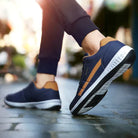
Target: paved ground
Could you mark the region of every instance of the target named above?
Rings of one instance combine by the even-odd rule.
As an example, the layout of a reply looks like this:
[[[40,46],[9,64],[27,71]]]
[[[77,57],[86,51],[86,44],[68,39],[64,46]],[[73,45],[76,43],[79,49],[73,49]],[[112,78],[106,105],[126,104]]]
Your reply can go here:
[[[70,114],[68,107],[70,102],[75,94],[78,85],[78,81],[71,80],[58,78],[57,80],[61,94],[62,102],[63,106],[60,112],[50,111],[46,111],[30,109],[20,109],[10,108],[3,103],[3,97],[9,93],[12,93],[19,90],[27,85],[27,83],[21,83],[7,84],[1,83],[0,86],[0,138],[60,138],[105,138],[109,137],[116,138],[138,138],[138,87],[118,84],[115,83],[110,86],[108,93],[100,104],[86,114],[81,116],[75,117]]]

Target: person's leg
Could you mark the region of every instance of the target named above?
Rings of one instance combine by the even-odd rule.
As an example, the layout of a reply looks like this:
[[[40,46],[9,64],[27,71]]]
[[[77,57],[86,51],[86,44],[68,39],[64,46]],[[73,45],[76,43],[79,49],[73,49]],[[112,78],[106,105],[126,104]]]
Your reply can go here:
[[[55,11],[51,8],[51,4],[48,0],[46,1],[42,1],[43,16],[42,27],[42,33],[40,49],[39,56],[39,63],[37,71],[36,80],[36,85],[41,88],[42,87],[43,87],[46,82],[49,81],[54,81],[55,79],[56,74],[57,70],[58,62],[60,58],[62,43],[64,31],[64,29],[61,25],[59,17],[57,16]]]
[[[62,29],[64,28],[65,31],[69,34],[73,36],[79,44],[84,50],[84,51],[90,55],[95,53],[99,50],[100,46],[100,41],[105,37],[96,29],[98,29],[95,25],[90,19],[90,18],[84,10],[73,0],[68,1],[66,0],[61,0],[59,1],[55,0],[48,1],[50,0],[48,0],[44,2],[43,3],[42,7],[44,11],[43,18],[43,21],[42,38],[39,57],[40,61],[38,68],[38,72],[36,76],[37,84],[38,87],[42,87],[45,83],[45,82],[50,80],[54,80],[57,66],[58,61],[60,56],[61,45]],[[51,32],[53,37],[52,36],[53,40],[48,36],[50,36],[49,32]],[[53,23],[57,21],[57,17],[59,22],[57,25]],[[50,75],[52,74],[51,70],[55,70],[54,75]],[[54,37],[59,33],[61,37]],[[49,67],[49,61],[53,64]],[[51,19],[48,22],[47,19]],[[52,26],[56,26],[54,27],[52,29]],[[54,28],[56,31],[53,31]],[[87,26],[87,28],[85,27],[83,26]],[[55,28],[58,28],[58,30],[56,29]],[[52,19],[49,18],[52,17]]]
[[[39,57],[39,63],[35,82],[30,83],[27,87],[17,93],[6,96],[4,102],[8,105],[14,107],[23,107],[30,108],[34,107],[39,109],[58,110],[61,108],[61,102],[58,87],[56,81],[55,83],[55,79],[57,68],[58,62],[60,58],[64,29],[60,22],[60,21],[56,13],[51,7],[51,3],[47,0],[43,3],[43,15],[42,30],[42,34],[40,50]]]
[[[69,0],[71,1],[65,0],[51,0],[52,5],[55,10],[56,8],[57,13],[62,21],[62,26],[64,26],[65,31],[70,35],[72,35],[76,41],[77,41],[80,46],[82,46],[83,50],[90,55],[94,54],[99,50],[100,46],[100,41],[104,38],[103,34],[101,34],[96,25],[91,21],[90,17],[82,8],[75,0]]]
[[[124,73],[127,69],[131,67],[135,59],[135,54],[133,49],[118,41],[110,37],[105,38],[97,29],[97,28],[84,11],[75,1],[76,0],[69,0],[71,1],[65,0],[51,0],[52,3],[53,1],[53,5],[56,5],[58,12],[60,12],[64,18],[65,30],[68,34],[72,35],[78,43],[88,54],[88,56],[84,57],[83,60],[83,67],[82,74],[77,93],[70,105],[70,109],[73,115],[74,114],[80,114],[86,112],[91,109],[95,106],[100,102],[107,92],[108,87],[112,81]]]

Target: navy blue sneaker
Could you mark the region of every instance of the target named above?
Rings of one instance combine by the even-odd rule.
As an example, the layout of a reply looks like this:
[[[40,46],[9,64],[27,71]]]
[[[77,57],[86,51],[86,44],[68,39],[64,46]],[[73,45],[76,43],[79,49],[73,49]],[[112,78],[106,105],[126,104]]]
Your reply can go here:
[[[46,83],[44,87],[40,89],[36,87],[34,82],[30,83],[26,88],[14,94],[13,94],[6,96],[5,100],[4,101],[6,104],[12,107],[16,107],[35,108],[41,109],[54,110],[59,110],[61,107],[61,102],[58,89],[57,83],[55,81],[51,82],[50,81]]]
[[[72,114],[75,115],[84,113],[88,111],[98,104],[100,102],[107,92],[108,87],[112,81],[124,73],[127,69],[131,67],[134,62],[135,58],[135,54],[133,49],[131,47],[127,46],[120,42],[110,37],[106,37],[108,38],[104,38],[101,42],[101,47],[100,49],[96,54],[92,56],[88,56],[84,57],[83,61],[83,65],[82,74],[76,96],[73,100],[70,105],[70,109]]]

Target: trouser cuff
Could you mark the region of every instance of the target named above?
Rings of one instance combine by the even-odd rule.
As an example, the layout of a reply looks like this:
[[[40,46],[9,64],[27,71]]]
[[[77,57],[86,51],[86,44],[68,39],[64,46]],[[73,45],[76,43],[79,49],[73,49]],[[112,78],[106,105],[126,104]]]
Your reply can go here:
[[[38,68],[37,69],[37,73],[42,73],[55,75],[56,77],[58,62],[58,60],[53,58],[39,58]]]

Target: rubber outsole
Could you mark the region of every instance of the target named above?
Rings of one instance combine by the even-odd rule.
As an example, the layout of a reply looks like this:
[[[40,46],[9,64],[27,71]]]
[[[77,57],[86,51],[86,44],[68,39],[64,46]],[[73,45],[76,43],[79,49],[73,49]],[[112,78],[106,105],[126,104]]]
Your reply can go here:
[[[34,102],[22,103],[10,102],[5,99],[4,101],[6,105],[7,105],[14,108],[35,108],[43,110],[55,110],[59,111],[61,108],[61,101],[59,100],[50,100],[39,102]]]
[[[132,66],[135,60],[135,53],[133,49],[132,48],[123,60],[122,62],[121,62],[106,75],[97,85],[94,89],[92,89],[90,93],[83,99],[81,103],[76,106],[77,107],[73,109],[70,109],[72,114],[75,115],[81,114],[86,112],[90,110],[98,104],[103,98],[106,95],[107,89],[112,81],[116,79],[118,77],[122,75],[126,70]],[[98,96],[99,95],[101,96],[100,100],[97,101],[95,98],[95,96]]]

